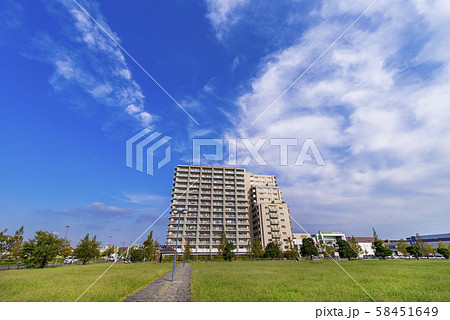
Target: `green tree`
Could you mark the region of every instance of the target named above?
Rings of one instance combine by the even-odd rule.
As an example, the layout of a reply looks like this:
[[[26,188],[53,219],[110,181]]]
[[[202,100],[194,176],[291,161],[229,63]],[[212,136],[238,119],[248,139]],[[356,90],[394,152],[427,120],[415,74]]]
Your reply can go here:
[[[61,255],[65,258],[69,256],[73,253],[73,249],[69,246],[67,246],[63,248],[60,252]]]
[[[250,240],[248,240],[246,251],[247,253],[247,257],[250,259],[252,256],[252,248]]]
[[[22,248],[23,242],[23,232],[24,227],[23,226],[17,230],[14,235],[6,235],[7,229],[0,232],[0,261],[3,257],[17,259],[19,255]]]
[[[406,249],[407,246],[406,241],[406,240],[402,238],[403,239],[400,239],[397,245],[397,248],[398,252],[402,253],[402,255],[406,255],[408,253]]]
[[[289,237],[288,236],[289,248],[286,252],[286,257],[289,259],[294,260],[298,258],[298,252],[294,246],[293,243],[292,239]]]
[[[116,252],[116,247],[112,245],[108,245],[108,248],[104,251],[105,252],[101,255],[104,256],[108,257]]]
[[[6,234],[7,230],[7,229],[2,230],[4,231],[0,231],[0,260],[3,259],[3,256],[6,255],[7,251],[8,251],[9,239],[10,236]]]
[[[130,258],[131,262],[142,262],[144,259],[144,255],[143,250],[139,249],[133,248],[130,253]]]
[[[439,240],[438,247],[439,248],[444,248],[448,249],[448,245],[446,244],[441,240]]]
[[[223,254],[225,249],[225,247],[228,241],[227,242],[225,231],[222,230],[222,232],[219,243],[218,247],[217,258],[219,260],[221,260],[223,258]]]
[[[430,255],[435,255],[433,254],[437,251],[428,243],[424,242],[421,236],[417,233],[416,234],[416,243],[422,253],[424,254],[428,259]]]
[[[263,257],[264,253],[264,250],[259,239],[257,238],[255,238],[253,242],[252,250],[252,254],[253,254],[255,258],[259,258]]]
[[[384,244],[384,242],[376,237],[373,243],[372,242],[372,246],[375,250],[375,255],[382,258],[384,261],[386,256],[391,256],[393,252],[387,247]]]
[[[357,252],[355,252],[347,241],[343,240],[338,240],[337,243],[339,247],[338,249],[339,255],[342,258],[346,258],[350,261],[352,258],[356,258],[358,256]]]
[[[419,260],[419,256],[420,258],[423,254],[420,249],[419,246],[415,245],[411,245],[406,247],[407,252],[413,256],[418,260]]]
[[[419,250],[423,253],[421,254],[425,254],[426,249],[425,247],[425,243],[423,241],[421,236],[417,233],[416,234],[416,244],[419,248]]]
[[[153,238],[153,231],[150,231],[150,233],[147,239],[143,242],[144,247],[143,252],[144,252],[145,260],[147,260],[152,261],[157,259],[159,243],[155,240]]]
[[[439,247],[437,250],[437,254],[438,253],[444,256],[446,258],[444,259],[449,259],[450,255],[450,252],[448,248],[443,247]]]
[[[313,256],[317,256],[318,255],[318,251],[314,243],[314,240],[311,238],[303,238],[302,241],[301,253],[302,257],[310,257],[311,261],[313,258]]]
[[[424,243],[423,250],[425,251],[423,252],[425,256],[429,259],[430,256],[434,256],[436,252],[436,249],[432,247],[429,243]]]
[[[351,247],[357,254],[357,255],[361,255],[365,252],[364,251],[360,245],[357,241],[353,235],[352,237],[348,239],[348,243]]]
[[[189,240],[188,238],[187,243],[185,247],[185,252],[184,254],[185,260],[190,260],[191,256],[190,242],[190,238]]]
[[[35,237],[23,243],[23,247],[20,251],[20,257],[24,265],[31,267],[40,268],[44,268],[48,262],[52,259],[56,257],[60,248],[63,243],[63,239],[60,238],[56,235],[50,232],[44,231],[36,231]]]
[[[373,230],[373,236],[375,239],[375,240],[379,239],[378,236],[378,234],[376,232],[374,227],[372,228]]]
[[[278,258],[281,256],[281,252],[280,245],[277,243],[279,242],[269,242],[266,247],[265,250],[265,257],[273,259]]]
[[[17,259],[20,253],[21,248],[22,250],[23,240],[24,226],[22,226],[15,232],[14,236],[10,237],[9,246],[8,250],[10,251],[9,257],[16,259]]]
[[[85,239],[81,239],[74,251],[74,255],[78,257],[78,259],[82,261],[84,266],[88,261],[89,261],[100,256],[100,252],[98,248],[100,246],[101,242],[97,241],[95,236],[91,239],[89,239],[89,234],[88,234],[83,238]]]
[[[324,252],[329,256],[334,257],[335,253],[335,247],[333,245],[329,244],[327,244],[326,246],[325,244]]]
[[[235,257],[235,253],[233,251],[235,248],[232,242],[226,241],[226,243],[223,252],[223,259],[226,261],[230,261]]]

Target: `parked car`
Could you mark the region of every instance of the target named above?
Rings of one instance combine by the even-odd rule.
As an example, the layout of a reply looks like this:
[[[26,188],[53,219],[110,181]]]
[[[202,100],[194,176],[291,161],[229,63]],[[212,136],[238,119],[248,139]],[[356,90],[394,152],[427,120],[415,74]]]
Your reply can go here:
[[[108,262],[115,262],[118,258],[118,257],[117,253],[113,253],[115,254],[111,254],[107,259]]]
[[[78,263],[78,258],[75,256],[69,256],[64,260],[64,264],[69,264]]]

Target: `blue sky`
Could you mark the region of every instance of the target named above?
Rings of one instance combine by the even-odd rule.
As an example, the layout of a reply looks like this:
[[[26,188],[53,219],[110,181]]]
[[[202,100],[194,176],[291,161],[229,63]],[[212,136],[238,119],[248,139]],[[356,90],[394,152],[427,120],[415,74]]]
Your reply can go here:
[[[47,1],[7,1],[0,3],[0,97],[0,142],[2,149],[0,160],[0,227],[12,231],[24,224],[27,238],[38,228],[64,234],[66,224],[71,226],[69,237],[74,245],[85,233],[96,234],[104,244],[111,235],[115,244],[129,243],[144,231],[170,204],[173,169],[177,164],[190,164],[193,138],[248,138],[252,140],[277,138],[314,139],[327,165],[318,167],[313,161],[298,167],[293,164],[301,146],[290,147],[288,166],[280,166],[277,150],[266,145],[260,150],[268,165],[260,166],[253,161],[245,168],[254,173],[276,174],[293,217],[308,231],[342,231],[350,235],[370,235],[372,225],[382,237],[406,237],[417,232],[423,234],[448,232],[450,200],[450,89],[450,18],[449,1],[379,1],[274,105],[253,125],[258,116],[374,1],[257,1],[243,0],[221,1],[78,1],[199,124],[195,122],[71,0]],[[146,127],[171,137],[172,161],[151,176],[125,166],[125,141]],[[165,215],[154,226],[156,236],[164,243],[167,219]],[[293,223],[295,232],[301,229]]]

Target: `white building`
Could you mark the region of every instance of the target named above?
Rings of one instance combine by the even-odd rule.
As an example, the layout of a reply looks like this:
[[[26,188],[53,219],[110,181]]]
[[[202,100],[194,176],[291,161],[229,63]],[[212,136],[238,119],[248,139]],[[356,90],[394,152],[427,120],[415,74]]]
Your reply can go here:
[[[372,248],[372,244],[375,238],[373,237],[354,237],[355,239],[361,247],[363,252],[363,253],[358,255],[359,258],[361,258],[365,256],[370,256],[375,254],[373,249]]]
[[[340,232],[319,232],[319,234],[313,235],[316,244],[320,244],[319,240],[323,240],[323,244],[326,245],[331,245],[336,246],[338,240],[346,240],[345,234],[344,234]]]

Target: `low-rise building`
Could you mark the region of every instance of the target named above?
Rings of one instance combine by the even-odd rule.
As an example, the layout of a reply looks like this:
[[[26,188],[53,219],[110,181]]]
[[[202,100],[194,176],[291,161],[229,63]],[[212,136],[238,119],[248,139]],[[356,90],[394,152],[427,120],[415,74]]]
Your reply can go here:
[[[315,235],[311,236],[314,238],[316,244],[320,245],[320,241],[324,241],[322,243],[325,245],[331,245],[336,246],[338,240],[346,240],[346,237],[344,233],[340,232],[320,232],[319,230],[319,233]]]
[[[300,251],[303,239],[306,238],[311,238],[311,235],[308,233],[292,233],[292,239],[294,248],[300,253]]]
[[[355,239],[361,247],[363,252],[363,253],[358,255],[359,258],[361,258],[365,256],[371,256],[375,254],[373,248],[372,249],[372,244],[375,239],[374,237],[354,237]]]
[[[450,245],[450,233],[447,233],[443,234],[422,235],[419,236],[421,237],[423,242],[430,244],[432,248],[438,248],[439,242],[440,241],[444,242],[446,245]],[[411,236],[406,239],[407,243],[412,245],[416,245],[417,243],[417,237],[415,236]]]

